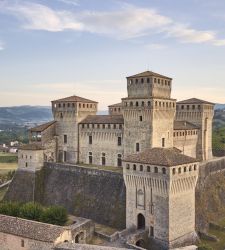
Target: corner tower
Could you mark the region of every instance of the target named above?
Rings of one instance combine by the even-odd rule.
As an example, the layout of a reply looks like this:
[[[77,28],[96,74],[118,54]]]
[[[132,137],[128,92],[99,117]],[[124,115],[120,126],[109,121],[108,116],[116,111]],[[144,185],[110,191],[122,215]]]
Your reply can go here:
[[[96,115],[97,109],[97,102],[80,97],[76,96],[69,97],[53,101],[52,102],[52,110],[54,118],[56,122],[56,129],[57,141],[56,145],[57,149],[56,148],[57,154],[57,161],[61,162],[76,163],[79,161],[78,156],[79,145],[78,124],[80,122],[89,115]]]
[[[128,97],[122,99],[122,107],[124,118],[124,155],[126,156],[133,153],[140,152],[153,147],[163,147],[168,148],[173,147],[173,127],[175,114],[176,100],[172,99],[171,100],[172,79],[168,77],[149,71],[148,71],[128,77],[127,78],[127,85]]]

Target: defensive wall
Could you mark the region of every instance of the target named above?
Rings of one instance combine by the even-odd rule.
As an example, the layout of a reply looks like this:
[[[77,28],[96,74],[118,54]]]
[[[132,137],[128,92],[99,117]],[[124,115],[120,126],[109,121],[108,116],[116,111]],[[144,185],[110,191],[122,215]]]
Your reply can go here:
[[[71,165],[60,164],[56,163],[45,163],[45,166],[39,171],[34,172],[26,170],[17,170],[15,175],[9,187],[4,199],[7,200],[25,202],[34,200],[47,206],[52,205],[60,205],[66,207],[70,214],[91,219],[99,223],[108,225],[120,229],[125,228],[126,196],[124,181],[121,173]],[[196,225],[198,232],[206,229],[209,222],[216,220],[225,213],[225,157],[221,158],[216,158],[210,161],[201,163],[199,179],[196,190]]]

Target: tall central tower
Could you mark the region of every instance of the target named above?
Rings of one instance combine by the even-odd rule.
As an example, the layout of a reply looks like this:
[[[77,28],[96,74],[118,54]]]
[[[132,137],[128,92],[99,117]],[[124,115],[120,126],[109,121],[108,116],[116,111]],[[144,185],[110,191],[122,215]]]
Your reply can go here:
[[[127,85],[128,97],[122,99],[123,112],[124,118],[124,155],[126,156],[137,152],[141,152],[147,149],[155,147],[162,147],[169,148],[173,147],[173,128],[176,106],[176,100],[172,99],[171,100],[172,79],[168,77],[149,71],[148,71],[128,77],[127,78]]]

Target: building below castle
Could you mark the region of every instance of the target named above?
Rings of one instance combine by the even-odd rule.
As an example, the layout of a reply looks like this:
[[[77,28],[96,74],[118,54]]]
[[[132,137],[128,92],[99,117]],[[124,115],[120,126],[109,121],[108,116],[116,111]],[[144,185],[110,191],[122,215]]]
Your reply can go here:
[[[109,106],[109,115],[97,115],[98,102],[75,96],[52,101],[53,121],[31,129],[29,135],[29,144],[22,147],[19,151],[19,168],[33,170],[41,169],[45,162],[56,162],[72,164],[118,167],[123,167],[123,172],[126,189],[126,229],[147,230],[149,238],[154,239],[164,249],[169,249],[175,247],[194,243],[196,239],[195,226],[195,188],[198,178],[199,162],[210,160],[212,156],[212,121],[214,113],[214,104],[209,102],[194,98],[178,102],[171,98],[172,84],[172,79],[150,71],[127,77],[127,97],[122,99],[120,103]]]

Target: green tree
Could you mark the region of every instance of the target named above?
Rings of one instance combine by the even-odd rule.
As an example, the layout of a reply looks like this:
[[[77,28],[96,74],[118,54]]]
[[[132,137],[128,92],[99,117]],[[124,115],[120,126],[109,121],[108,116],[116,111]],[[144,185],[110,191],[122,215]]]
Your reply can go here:
[[[39,221],[42,215],[44,210],[42,206],[40,204],[36,203],[28,202],[30,203],[23,204],[21,208],[20,209],[20,217],[31,220]]]
[[[41,220],[43,222],[51,224],[60,225],[65,225],[68,219],[68,214],[65,208],[58,206],[52,206],[48,208],[47,208],[42,215]]]

